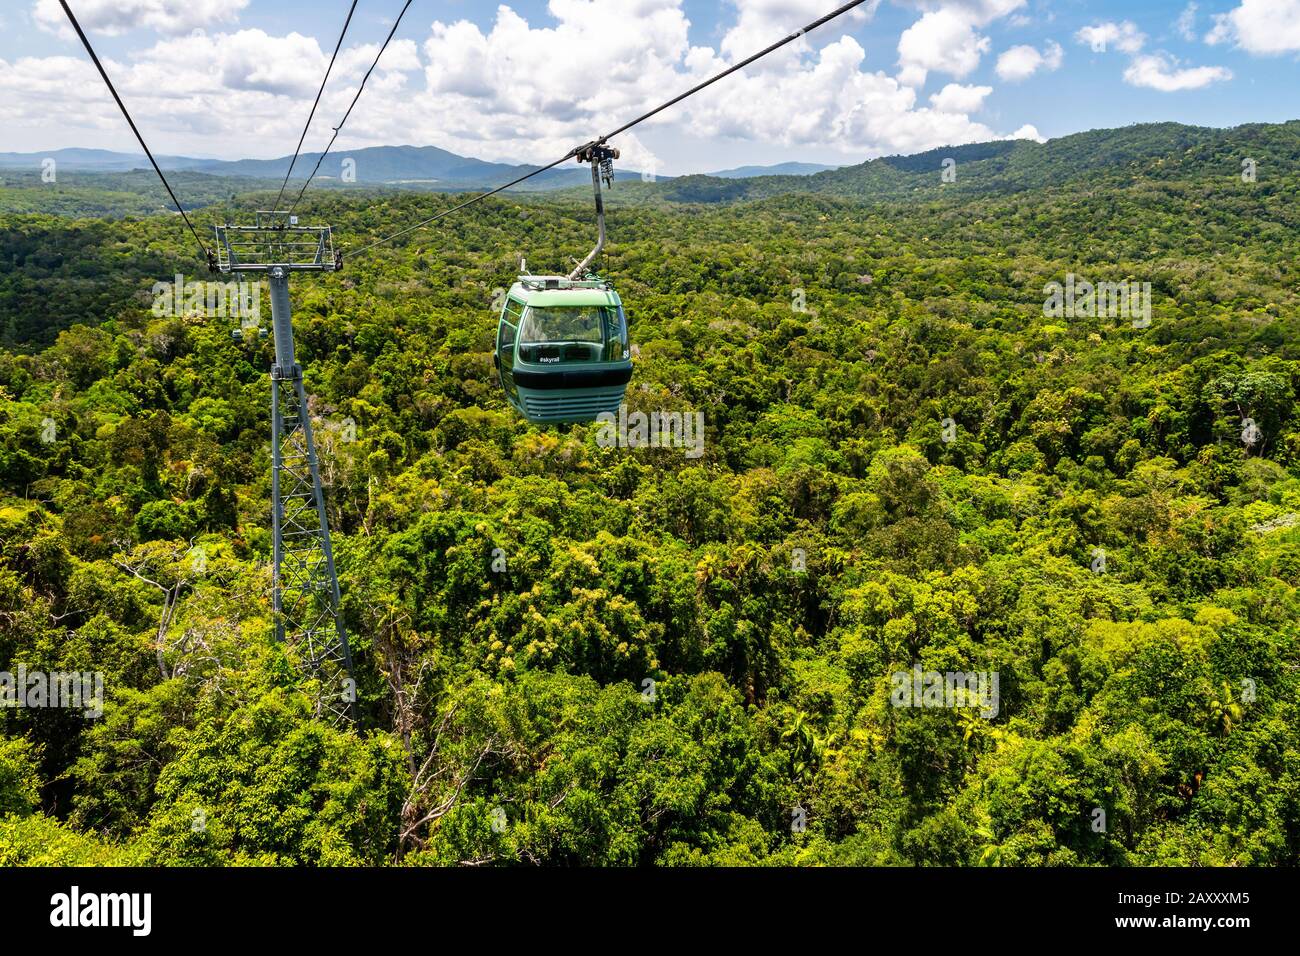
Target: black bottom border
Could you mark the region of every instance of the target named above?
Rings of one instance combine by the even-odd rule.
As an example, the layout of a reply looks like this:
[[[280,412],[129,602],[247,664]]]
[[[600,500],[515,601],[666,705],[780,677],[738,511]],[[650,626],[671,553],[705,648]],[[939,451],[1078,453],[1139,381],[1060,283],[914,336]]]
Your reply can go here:
[[[123,943],[227,938],[234,933],[262,942],[361,944],[427,924],[504,936],[524,935],[533,945],[584,939],[686,938],[699,931],[755,941],[754,932],[808,937],[847,931],[865,942],[878,933],[911,935],[916,943],[1002,939],[1175,938],[1193,934],[1226,941],[1260,930],[1277,932],[1293,922],[1297,871],[1293,869],[881,869],[757,870],[393,869],[11,869],[0,871],[0,915],[8,932],[23,938],[46,935],[112,938]],[[53,926],[71,911],[74,885],[81,908],[97,894],[149,894],[149,936],[137,936],[131,927]]]

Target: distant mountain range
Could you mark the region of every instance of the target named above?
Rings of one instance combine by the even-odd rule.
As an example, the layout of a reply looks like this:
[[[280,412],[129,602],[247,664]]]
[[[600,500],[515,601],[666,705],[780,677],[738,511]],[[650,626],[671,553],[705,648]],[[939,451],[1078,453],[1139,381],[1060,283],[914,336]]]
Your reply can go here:
[[[460,156],[435,147],[397,146],[333,152],[328,156],[315,180],[322,185],[353,181],[361,185],[414,185],[446,189],[472,189],[508,181],[533,170],[535,166],[494,163]],[[124,172],[148,167],[148,160],[142,155],[87,149],[63,149],[40,153],[0,153],[0,168],[39,168],[43,159],[54,158],[61,169],[72,172]],[[281,181],[290,168],[291,156],[267,160],[248,159],[231,161],[174,156],[158,156],[159,165],[166,171],[183,171],[217,176]],[[572,168],[558,168],[540,175],[530,182],[534,188],[556,188],[577,185],[589,178],[589,171],[576,165]],[[317,166],[321,153],[303,153],[294,166],[293,179],[300,182]],[[641,178],[639,173],[619,171],[619,179]],[[355,180],[345,180],[345,171],[355,175]]]
[[[40,169],[44,160],[53,158],[61,168],[72,171],[101,172],[127,172],[137,169],[150,168],[147,159],[144,155],[121,153],[98,149],[66,148],[44,152],[24,153],[0,153],[0,168],[15,169]],[[188,169],[208,161],[183,157],[157,156],[160,165],[167,170]]]
[[[789,162],[770,166],[759,166],[751,165],[707,174],[714,178],[733,179],[744,179],[765,176],[785,175],[804,176],[830,171],[841,168],[837,166],[798,162]]]
[[[838,168],[805,163],[742,167],[707,175],[689,175],[643,183],[638,172],[623,170],[613,202],[727,203],[796,194],[813,194],[868,202],[917,201],[972,194],[1003,195],[1038,189],[1092,189],[1099,186],[1214,181],[1224,176],[1238,179],[1257,170],[1261,188],[1274,189],[1279,178],[1300,167],[1300,119],[1278,124],[1250,124],[1225,129],[1161,123],[1088,131],[1040,143],[1031,140],[997,141],[936,149],[908,156],[890,156]],[[485,162],[432,147],[382,147],[331,154],[322,168],[330,177],[317,180],[321,186],[338,185],[344,161],[354,160],[358,184],[393,189],[457,191],[499,186],[536,167]],[[21,181],[37,180],[43,158],[57,159],[60,171],[82,171],[100,182],[73,183],[91,193],[64,197],[70,208],[102,214],[111,200],[91,195],[96,189],[149,195],[157,210],[168,208],[166,196],[140,156],[88,149],[65,149],[44,153],[0,153],[0,173],[16,172]],[[234,193],[277,189],[290,159],[225,161],[169,156],[159,162],[177,175],[188,199],[199,206],[223,200]],[[589,200],[590,171],[575,164],[539,174],[524,187],[580,202]],[[14,198],[11,192],[10,208],[55,208],[43,197]],[[293,174],[298,183],[315,166],[318,154],[305,154]]]
[[[473,189],[507,182],[534,170],[536,166],[495,163],[462,156],[436,147],[388,146],[331,153],[316,178],[323,184],[342,183],[345,167],[354,171],[358,185],[412,185],[442,189]],[[53,158],[61,169],[73,172],[124,172],[149,168],[146,156],[95,149],[68,148],[39,153],[0,153],[0,169],[39,169],[43,160]],[[232,161],[175,156],[157,156],[159,164],[165,171],[185,171],[219,176],[281,181],[290,166],[291,156],[267,160],[248,159]],[[769,167],[748,166],[711,174],[717,178],[738,179],[769,175],[805,175],[837,168],[811,163],[787,163]],[[571,168],[560,167],[537,176],[529,184],[531,188],[552,189],[584,184],[590,173],[575,163]],[[294,178],[307,176],[321,157],[319,153],[304,153],[294,167]],[[642,178],[639,171],[619,170],[615,176],[622,181]]]

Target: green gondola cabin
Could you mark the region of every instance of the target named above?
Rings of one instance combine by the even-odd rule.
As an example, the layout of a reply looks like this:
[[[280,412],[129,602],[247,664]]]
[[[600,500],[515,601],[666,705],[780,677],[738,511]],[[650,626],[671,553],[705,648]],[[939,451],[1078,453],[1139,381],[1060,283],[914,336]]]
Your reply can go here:
[[[550,276],[523,276],[508,292],[499,321],[494,359],[501,385],[511,405],[531,423],[590,422],[603,412],[617,413],[633,371],[626,318],[619,295],[608,282],[595,277],[579,280]]]

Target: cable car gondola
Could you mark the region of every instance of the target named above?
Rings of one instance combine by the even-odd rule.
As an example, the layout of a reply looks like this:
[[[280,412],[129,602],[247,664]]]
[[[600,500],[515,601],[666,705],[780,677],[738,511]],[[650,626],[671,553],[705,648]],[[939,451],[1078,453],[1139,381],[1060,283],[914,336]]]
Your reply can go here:
[[[627,323],[621,299],[609,282],[588,271],[605,246],[606,234],[601,178],[612,185],[614,161],[619,151],[595,142],[576,152],[577,159],[591,163],[599,233],[597,245],[569,277],[521,275],[507,295],[499,319],[494,360],[507,401],[531,423],[591,422],[604,412],[617,413],[633,373]]]
[[[626,320],[619,295],[605,280],[523,276],[509,291],[499,322],[495,360],[501,385],[510,404],[532,423],[594,421],[601,412],[618,412],[633,372]]]

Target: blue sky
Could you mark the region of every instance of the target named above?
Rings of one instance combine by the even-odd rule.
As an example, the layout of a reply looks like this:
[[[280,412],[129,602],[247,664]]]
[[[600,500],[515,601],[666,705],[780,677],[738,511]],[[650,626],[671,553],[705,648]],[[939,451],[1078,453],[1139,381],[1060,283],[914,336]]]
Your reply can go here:
[[[633,161],[672,174],[794,159],[841,164],[887,153],[1014,134],[1053,137],[1087,129],[1163,120],[1218,126],[1296,118],[1300,57],[1299,0],[1146,0],[883,0],[869,19],[837,21],[812,36],[801,57],[720,86],[662,125],[641,128],[627,146]],[[436,145],[483,158],[543,161],[562,144],[610,128],[654,101],[672,96],[697,76],[833,7],[837,0],[601,0],[604,18],[575,15],[585,0],[415,0],[387,57],[393,70],[377,72],[341,142],[350,147],[392,142]],[[245,4],[197,0],[69,0],[85,21],[102,25],[91,36],[157,151],[226,157],[283,155],[291,150],[348,4],[342,0],[245,0]],[[16,0],[0,13],[0,103],[8,150],[35,151],[73,145],[131,148],[131,138],[102,93],[93,89],[79,44],[55,31],[45,0]],[[308,147],[325,141],[374,51],[359,48],[331,85]],[[349,49],[382,41],[401,0],[361,0],[348,39]],[[1018,47],[1037,50],[1044,62],[1025,79],[999,69],[1004,53]],[[1095,52],[1079,31],[1112,25],[1106,52]],[[907,43],[926,68],[908,73],[902,60]],[[502,4],[527,23],[526,41],[519,22],[501,16]],[[708,56],[690,64],[686,48],[707,48]],[[205,42],[189,36],[195,22],[204,24]],[[539,32],[560,26],[563,43]]]

